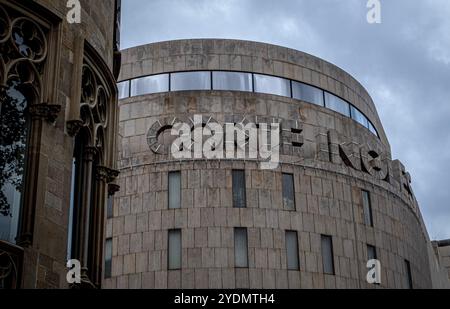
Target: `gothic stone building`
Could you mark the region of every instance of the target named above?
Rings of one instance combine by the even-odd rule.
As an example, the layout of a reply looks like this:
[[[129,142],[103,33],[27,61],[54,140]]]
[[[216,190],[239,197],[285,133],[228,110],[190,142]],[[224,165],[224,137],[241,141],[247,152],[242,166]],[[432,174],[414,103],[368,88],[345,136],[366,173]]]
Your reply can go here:
[[[0,160],[0,288],[68,288],[66,263],[68,259],[78,259],[81,264],[81,282],[77,287],[100,287],[102,279],[105,211],[108,198],[118,187],[114,182],[118,174],[115,168],[115,154],[118,118],[116,76],[120,67],[120,56],[118,43],[118,17],[120,2],[115,0],[81,1],[81,23],[69,24],[66,18],[69,9],[66,1],[54,0],[0,0],[0,117],[1,121]]]
[[[328,62],[298,51],[262,43],[228,40],[181,40],[140,46],[123,51],[122,67],[118,85],[120,117],[118,151],[119,184],[121,188],[108,212],[106,239],[108,250],[106,258],[111,267],[105,275],[104,287],[113,288],[428,288],[433,287],[433,275],[429,264],[430,241],[411,187],[410,175],[400,161],[392,159],[390,146],[375,106],[367,91],[350,75]],[[264,123],[279,129],[280,165],[273,169],[262,169],[263,156],[219,156],[208,159],[194,155],[181,158],[173,155],[171,130],[184,122],[193,132],[219,125],[232,124],[244,131],[261,128]],[[381,264],[381,284],[375,285],[367,283],[367,261],[377,258]],[[186,142],[177,145],[189,155],[192,147]],[[229,147],[222,144],[210,144],[215,150]],[[241,146],[232,145],[231,154]],[[249,153],[248,145],[240,149]]]

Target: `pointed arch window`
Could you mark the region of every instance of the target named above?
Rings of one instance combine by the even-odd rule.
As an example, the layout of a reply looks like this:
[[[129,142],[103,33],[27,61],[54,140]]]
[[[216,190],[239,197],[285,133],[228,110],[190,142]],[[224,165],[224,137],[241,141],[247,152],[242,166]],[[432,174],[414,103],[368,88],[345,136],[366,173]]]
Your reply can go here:
[[[75,137],[74,144],[70,213],[68,252],[69,258],[80,260],[82,267],[82,287],[96,288],[101,286],[102,276],[104,265],[104,229],[107,213],[108,198],[115,193],[111,188],[118,188],[113,183],[118,174],[114,169],[114,159],[116,120],[115,104],[117,96],[114,78],[106,74],[107,68],[101,66],[102,62],[92,48],[85,42],[81,79],[80,99],[77,119],[68,122],[68,131]]]
[[[20,221],[21,209],[24,202],[24,195],[27,154],[30,134],[32,113],[36,111],[36,106],[41,102],[42,90],[42,78],[44,74],[44,67],[47,56],[47,42],[46,31],[35,21],[27,17],[22,16],[0,4],[0,240],[16,243]]]
[[[20,287],[23,255],[23,248],[32,246],[36,206],[37,190],[40,179],[39,170],[42,129],[46,121],[54,123],[62,106],[51,103],[56,101],[56,78],[59,67],[58,59],[59,55],[58,17],[46,10],[36,3],[31,3],[25,7],[17,2],[0,2],[0,286],[12,288]]]

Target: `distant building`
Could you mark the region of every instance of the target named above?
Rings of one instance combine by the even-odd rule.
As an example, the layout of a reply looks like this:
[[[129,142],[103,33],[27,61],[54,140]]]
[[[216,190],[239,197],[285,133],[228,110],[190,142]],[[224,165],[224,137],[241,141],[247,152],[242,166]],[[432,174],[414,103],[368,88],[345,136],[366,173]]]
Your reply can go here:
[[[446,268],[448,273],[448,277],[450,281],[450,239],[446,239],[448,240],[445,240],[437,242],[438,251],[441,258],[442,258],[442,263],[441,261],[442,266]]]
[[[436,250],[437,255],[439,260],[439,264],[446,269],[448,278],[450,281],[450,239],[446,239],[448,240],[435,241],[433,244]]]
[[[70,285],[66,280],[68,258],[80,260],[82,282],[75,287],[100,287],[103,267],[105,212],[108,193],[113,194],[117,188],[114,181],[118,174],[115,168],[115,153],[117,130],[117,98],[116,77],[120,68],[120,56],[118,43],[118,16],[121,1],[110,0],[94,1],[81,1],[81,24],[69,24],[65,18],[69,10],[66,6],[67,1],[42,0],[30,1],[0,0],[0,117],[1,121],[0,160],[0,288],[66,288]]]
[[[432,288],[433,284],[428,253],[432,248],[418,205],[410,185],[410,176],[400,161],[392,160],[390,146],[374,104],[365,89],[347,73],[326,61],[298,51],[256,42],[205,39],[172,41],[145,45],[123,51],[122,69],[118,84],[120,117],[118,151],[119,183],[121,187],[109,212],[106,235],[109,250],[106,258],[111,267],[105,274],[104,287],[109,288]],[[188,123],[193,133],[215,124],[252,125],[259,131],[265,123],[280,129],[280,165],[274,169],[261,169],[263,157],[223,157],[212,159],[193,156],[181,158],[173,156],[171,130],[179,123]],[[367,283],[367,261],[377,258],[381,264],[381,285]],[[190,154],[188,142],[177,146]],[[227,145],[214,145],[214,150],[226,149]]]

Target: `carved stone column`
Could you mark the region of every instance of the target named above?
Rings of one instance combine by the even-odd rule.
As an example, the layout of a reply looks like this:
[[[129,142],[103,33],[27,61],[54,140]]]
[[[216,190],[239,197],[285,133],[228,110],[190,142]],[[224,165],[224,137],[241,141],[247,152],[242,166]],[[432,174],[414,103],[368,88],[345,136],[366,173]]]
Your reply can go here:
[[[98,166],[95,168],[96,178],[94,204],[93,214],[92,227],[93,234],[91,238],[90,248],[91,258],[89,265],[91,271],[93,283],[100,288],[102,279],[104,258],[104,245],[106,221],[106,211],[107,195],[112,195],[111,190],[118,189],[118,186],[111,186],[111,183],[118,177],[119,172],[103,166]]]
[[[105,207],[106,201],[108,174],[108,168],[101,166],[97,166],[95,169],[95,195],[93,199],[96,202],[91,206],[95,207],[92,212],[93,216],[92,224],[92,230],[93,234],[91,238],[90,248],[91,258],[89,267],[92,275],[91,277],[94,284],[99,287],[101,286],[103,263],[103,253],[105,218]]]
[[[80,260],[82,268],[81,275],[82,287],[87,287],[93,284],[89,278],[89,260],[88,262],[89,254],[89,239],[91,216],[91,207],[92,185],[93,162],[98,151],[93,147],[87,147],[84,152],[83,157],[83,182],[81,190],[84,194],[82,196],[81,210],[80,235]]]
[[[38,189],[40,180],[39,175],[40,154],[42,133],[44,121],[54,122],[61,109],[60,105],[39,104],[29,106],[29,113],[31,120],[31,124],[29,140],[26,154],[28,165],[25,173],[24,194],[23,192],[24,199],[21,219],[18,232],[17,243],[23,247],[27,247],[31,246],[33,238],[33,233],[35,217],[36,199],[38,195]]]

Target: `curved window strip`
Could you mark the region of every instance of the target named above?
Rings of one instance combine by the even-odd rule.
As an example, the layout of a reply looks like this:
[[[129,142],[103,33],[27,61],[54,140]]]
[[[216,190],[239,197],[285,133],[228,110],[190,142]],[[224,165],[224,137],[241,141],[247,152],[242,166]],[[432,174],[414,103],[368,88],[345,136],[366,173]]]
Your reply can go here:
[[[324,107],[330,109],[354,120],[366,128],[373,134],[380,137],[374,125],[362,112],[350,103],[335,95],[316,87],[300,82],[284,78],[261,74],[232,71],[190,71],[188,72],[178,72],[168,73],[146,76],[120,82],[117,85],[120,99],[148,94],[179,91],[200,90],[241,91],[276,95],[288,97]]]

